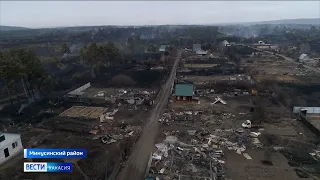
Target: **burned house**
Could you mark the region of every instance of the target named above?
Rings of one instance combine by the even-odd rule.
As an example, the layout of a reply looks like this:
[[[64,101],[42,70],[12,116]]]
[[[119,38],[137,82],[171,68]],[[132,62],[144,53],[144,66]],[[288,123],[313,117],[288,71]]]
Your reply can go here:
[[[175,91],[174,93],[176,102],[177,101],[192,101],[194,96],[194,88],[193,84],[176,84],[175,87]]]
[[[254,47],[258,49],[270,49],[274,50],[277,49],[277,46],[270,44],[266,44],[266,43],[262,41],[258,41],[260,42],[253,44],[253,48]]]
[[[154,101],[153,99],[155,94],[155,91],[148,91],[148,89],[139,89],[131,88],[126,90],[121,88],[100,88],[92,87],[90,83],[88,83],[64,95],[64,99],[66,102],[77,103],[82,103],[88,105],[102,105],[125,104],[135,106],[145,105],[149,106],[153,105]]]

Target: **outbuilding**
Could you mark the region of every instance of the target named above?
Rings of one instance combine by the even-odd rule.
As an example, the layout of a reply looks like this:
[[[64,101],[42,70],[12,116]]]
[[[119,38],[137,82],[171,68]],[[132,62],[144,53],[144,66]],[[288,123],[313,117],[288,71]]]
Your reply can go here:
[[[226,40],[225,39],[222,43],[222,46],[230,46],[229,42]]]
[[[193,84],[176,84],[175,87],[175,97],[176,101],[192,101],[193,99],[194,92],[194,88]]]
[[[7,161],[15,155],[19,153],[19,152],[23,150],[20,134],[5,133],[1,133],[0,131],[0,165]]]

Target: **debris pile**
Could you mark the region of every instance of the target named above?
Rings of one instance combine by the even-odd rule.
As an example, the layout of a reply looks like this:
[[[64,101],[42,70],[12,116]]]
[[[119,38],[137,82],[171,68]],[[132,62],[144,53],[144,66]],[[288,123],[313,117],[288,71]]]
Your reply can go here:
[[[109,129],[107,128],[103,128],[105,127],[101,125],[92,130],[91,129],[91,133],[97,135],[92,138],[95,140],[100,139],[102,143],[107,144],[111,144],[124,139],[129,138],[133,136],[137,136],[141,131],[141,127],[137,126],[128,126],[124,128],[118,127],[114,127]],[[92,133],[92,132],[96,132],[97,133]]]
[[[226,106],[227,102],[219,97],[218,97],[214,99],[216,100],[211,104],[215,104],[219,102],[223,104],[224,106],[225,104]]]
[[[253,159],[246,151],[248,147],[262,147],[258,137],[261,133],[259,132],[252,132],[248,129],[239,128],[237,129],[216,129],[212,132],[209,132],[203,129],[199,130],[193,129],[188,130],[181,138],[184,142],[183,142],[178,139],[178,135],[183,132],[176,131],[170,132],[165,132],[166,137],[164,141],[155,145],[156,150],[151,157],[152,158],[151,165],[149,169],[149,173],[150,177],[159,177],[160,179],[191,178],[191,177],[205,179],[225,179],[224,175],[226,167],[225,168],[224,150],[234,151],[238,154],[249,160]]]
[[[210,94],[213,94],[215,92],[214,89],[205,89],[203,90],[196,90],[196,94],[200,96],[201,97],[202,96],[206,96]]]
[[[250,135],[249,131],[248,131],[241,128],[237,129],[227,129],[225,130],[217,129],[211,134],[207,137],[208,141],[208,143],[207,141],[208,146],[223,148],[227,148],[229,150],[233,150],[237,152],[235,153],[242,154],[246,149],[246,145],[247,147],[250,143]]]
[[[114,89],[114,91],[112,94],[108,93],[105,91],[101,91],[95,92],[95,93],[90,101],[92,103],[99,103],[118,104],[118,106],[124,106],[131,109],[138,109],[137,105],[138,106],[143,106],[141,105],[148,106],[152,106],[154,103],[153,99],[157,92],[153,91],[142,90],[132,89]]]
[[[202,111],[188,111],[176,112],[172,111],[174,112],[168,112],[163,114],[161,118],[160,117],[159,122],[164,123],[168,123],[172,121],[192,121],[196,119],[199,119],[200,115],[201,115]]]
[[[186,179],[190,178],[217,179],[218,177],[221,179],[225,179],[224,175],[225,171],[223,156],[224,156],[223,151],[219,149],[215,149],[208,146],[204,146],[200,144],[194,145],[187,144],[179,141],[177,137],[173,136],[167,136],[165,140],[161,143],[155,145],[157,151],[152,154],[152,160],[151,165],[149,169],[149,177],[157,177],[161,179]],[[189,132],[192,134],[195,132]]]
[[[317,160],[320,160],[320,151],[318,150],[314,150],[314,152],[309,153],[311,156]]]
[[[114,120],[114,116],[119,110],[120,109],[115,109],[111,112],[105,112],[100,115],[100,123],[106,122],[110,120]]]
[[[120,105],[118,106],[125,106],[130,109],[135,108],[133,109],[138,109],[138,106],[151,106],[154,104],[154,100],[153,100],[155,93],[156,95],[155,91],[150,92],[145,90],[144,91],[132,90],[128,90],[120,89],[116,95],[110,95],[109,97],[105,97],[105,100],[109,103],[113,104],[116,103]]]

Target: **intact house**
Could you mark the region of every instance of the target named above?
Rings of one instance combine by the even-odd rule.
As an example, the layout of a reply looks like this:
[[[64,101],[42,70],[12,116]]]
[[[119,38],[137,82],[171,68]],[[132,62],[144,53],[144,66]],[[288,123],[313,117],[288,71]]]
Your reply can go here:
[[[5,133],[1,133],[0,131],[0,165],[4,163],[17,154],[21,151],[23,150],[23,148],[20,135],[19,134]]]
[[[229,42],[226,40],[225,39],[222,43],[221,42],[222,46],[230,46]]]
[[[175,87],[175,100],[178,101],[187,101],[189,102],[194,101],[198,102],[199,100],[199,98],[194,96],[194,91],[195,89],[193,84],[176,84]]]

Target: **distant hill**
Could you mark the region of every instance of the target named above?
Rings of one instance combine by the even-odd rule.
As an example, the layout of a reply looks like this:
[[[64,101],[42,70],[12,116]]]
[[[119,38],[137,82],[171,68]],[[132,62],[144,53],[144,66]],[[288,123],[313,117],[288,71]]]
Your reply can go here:
[[[21,27],[13,26],[4,26],[0,25],[0,31],[4,31],[19,30],[26,30],[30,28]]]
[[[320,25],[320,18],[312,18],[308,19],[289,19],[279,20],[265,21],[257,22],[247,23],[243,23],[246,24],[305,24],[305,25],[309,24],[316,25]]]
[[[295,25],[320,25],[320,18],[306,18],[304,19],[292,19],[274,20],[269,21],[251,22],[247,22],[229,23],[225,23],[213,24],[216,25],[258,25],[265,24],[282,25],[288,24]]]

